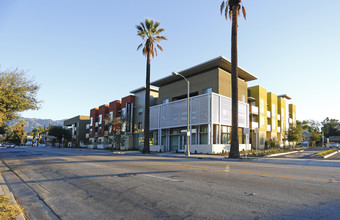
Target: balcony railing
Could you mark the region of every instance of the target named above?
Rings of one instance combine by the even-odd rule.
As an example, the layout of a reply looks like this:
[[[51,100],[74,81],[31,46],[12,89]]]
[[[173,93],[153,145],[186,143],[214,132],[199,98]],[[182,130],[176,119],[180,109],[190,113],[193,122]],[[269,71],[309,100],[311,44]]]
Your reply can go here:
[[[253,129],[253,130],[257,128],[258,128],[258,122],[251,122],[251,129]]]
[[[250,113],[253,114],[258,115],[259,114],[259,110],[257,106],[250,106]]]
[[[269,111],[267,111],[267,118],[271,118],[271,112]]]
[[[267,131],[271,131],[271,125],[267,125]]]

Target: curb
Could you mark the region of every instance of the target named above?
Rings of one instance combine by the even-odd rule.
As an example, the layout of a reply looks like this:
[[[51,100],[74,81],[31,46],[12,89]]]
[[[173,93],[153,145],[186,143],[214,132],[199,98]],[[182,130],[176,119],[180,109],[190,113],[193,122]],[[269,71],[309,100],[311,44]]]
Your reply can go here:
[[[292,151],[290,152],[280,153],[268,155],[264,156],[264,158],[266,158],[278,156],[290,154],[300,152],[302,151]]]
[[[9,197],[11,203],[16,205],[17,207],[18,205],[13,194],[9,189],[6,182],[5,181],[2,175],[2,172],[6,172],[10,170],[6,167],[2,161],[0,161],[0,195],[5,195]],[[26,220],[23,213],[20,213],[16,218],[16,220]]]
[[[338,151],[335,151],[327,155],[323,156],[323,158],[328,158],[340,152],[340,150],[336,150]]]

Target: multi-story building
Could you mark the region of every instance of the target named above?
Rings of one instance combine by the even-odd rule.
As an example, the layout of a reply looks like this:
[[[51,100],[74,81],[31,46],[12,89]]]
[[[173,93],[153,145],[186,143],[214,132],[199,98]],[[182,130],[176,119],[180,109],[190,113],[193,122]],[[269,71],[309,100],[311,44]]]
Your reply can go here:
[[[230,150],[230,143],[232,122],[231,117],[231,62],[222,56],[179,72],[190,81],[190,151],[200,153],[218,153]],[[258,79],[253,75],[239,67],[238,72],[238,96],[239,120],[238,129],[240,149],[245,149],[247,141],[244,134],[250,127],[250,146],[263,148],[267,140],[274,139],[282,145],[287,129],[296,122],[296,106],[288,103],[289,97],[285,95],[277,95],[260,86],[255,86],[248,88],[248,82]],[[184,151],[186,146],[187,122],[187,83],[180,76],[170,75],[151,83],[152,87],[150,91],[150,127],[151,137],[150,142],[151,150],[158,151]],[[109,118],[119,118],[124,120],[125,141],[121,144],[120,149],[142,149],[144,142],[144,130],[145,86],[130,92],[132,94],[119,100],[114,101],[107,105],[103,105],[98,108],[91,109],[87,135],[91,144],[99,148],[111,148],[113,141],[112,128],[104,122]]]
[[[250,141],[254,149],[257,145],[260,148],[264,148],[266,141],[274,139],[277,144],[281,146],[285,145],[285,135],[289,127],[296,124],[296,109],[295,105],[291,104],[288,105],[288,100],[292,99],[286,95],[281,95],[277,96],[275,93],[269,92],[264,88],[258,85],[248,88],[248,93],[250,97],[248,101],[250,105],[250,128],[251,130]]]
[[[90,145],[102,149],[107,148],[111,148],[113,143],[113,132],[112,125],[110,125],[110,121],[115,118],[123,119],[124,123],[125,139],[119,149],[125,150],[130,149],[134,147],[133,142],[133,131],[134,127],[133,121],[134,115],[133,111],[135,99],[133,95],[125,96],[121,101],[119,100],[113,101],[108,104],[101,105],[99,108],[94,108],[90,110],[90,120],[87,126],[88,130],[88,135]]]
[[[76,147],[80,147],[86,144],[88,144],[86,140],[87,140],[86,133],[86,127],[90,120],[89,121],[90,117],[88,116],[81,115],[65,120],[63,125],[71,129],[72,141],[72,146]]]
[[[180,72],[185,77],[190,81],[190,127],[191,125],[190,151],[200,153],[218,153],[224,151],[229,151],[230,147],[231,121],[231,63],[223,57],[219,57],[209,61]],[[153,133],[153,144],[151,149],[165,151],[184,151],[186,146],[187,122],[187,87],[186,82],[180,76],[171,75],[150,84],[159,87],[159,95],[156,106],[151,107],[150,112],[150,129]],[[238,128],[240,147],[242,150],[246,147],[243,133],[243,129],[249,127],[249,106],[247,102],[247,82],[257,79],[256,77],[239,67],[238,69],[239,76],[238,81],[239,121]]]

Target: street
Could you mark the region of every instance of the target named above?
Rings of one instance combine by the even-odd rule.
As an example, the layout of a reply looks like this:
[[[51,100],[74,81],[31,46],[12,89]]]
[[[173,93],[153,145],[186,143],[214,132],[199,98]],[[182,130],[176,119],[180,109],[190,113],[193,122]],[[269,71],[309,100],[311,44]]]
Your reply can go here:
[[[160,218],[175,219],[339,219],[340,201],[340,167],[310,166],[286,164],[263,163],[241,160],[230,160],[226,161],[163,157],[130,153],[116,154],[106,151],[92,150],[20,147],[12,149],[1,149],[0,157],[10,169],[1,173],[17,200],[25,209],[27,216],[31,219],[156,219]]]

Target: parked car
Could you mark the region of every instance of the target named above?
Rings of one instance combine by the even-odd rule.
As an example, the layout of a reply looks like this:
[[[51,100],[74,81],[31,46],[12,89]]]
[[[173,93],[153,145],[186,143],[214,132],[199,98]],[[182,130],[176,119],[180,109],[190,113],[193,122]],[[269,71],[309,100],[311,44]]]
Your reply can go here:
[[[14,148],[16,146],[13,144],[7,144],[6,147],[9,148]]]
[[[330,143],[330,147],[334,147],[338,148],[339,146],[339,144],[337,143]]]

